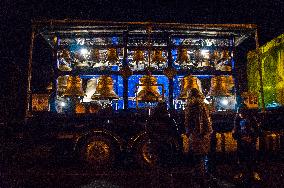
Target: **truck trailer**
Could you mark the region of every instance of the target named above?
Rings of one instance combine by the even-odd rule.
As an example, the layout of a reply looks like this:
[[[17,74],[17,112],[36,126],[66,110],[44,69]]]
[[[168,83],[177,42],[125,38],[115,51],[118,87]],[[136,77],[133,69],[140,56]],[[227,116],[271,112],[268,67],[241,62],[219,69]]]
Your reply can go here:
[[[81,20],[39,20],[32,23],[26,106],[26,126],[33,131],[32,136],[41,140],[45,138],[56,140],[61,146],[59,150],[62,154],[75,156],[93,166],[108,166],[122,157],[130,155],[134,157],[135,161],[143,166],[151,166],[157,164],[159,156],[153,147],[153,139],[161,141],[163,146],[167,146],[166,158],[175,158],[183,154],[184,148],[181,135],[185,132],[184,123],[184,111],[189,89],[196,88],[201,92],[211,112],[214,129],[231,129],[233,125],[233,120],[238,108],[242,102],[242,85],[241,74],[246,71],[241,68],[246,62],[238,62],[238,49],[247,39],[252,39],[258,49],[257,25],[251,24],[192,24],[141,22],[116,22]],[[163,115],[156,115],[160,105],[165,105]],[[252,100],[248,100],[248,104],[258,107],[258,103]],[[263,89],[260,84],[260,97],[263,98]],[[259,74],[261,70],[256,66],[255,72]],[[258,81],[262,82],[261,73]],[[260,102],[261,106],[264,110],[264,105]]]

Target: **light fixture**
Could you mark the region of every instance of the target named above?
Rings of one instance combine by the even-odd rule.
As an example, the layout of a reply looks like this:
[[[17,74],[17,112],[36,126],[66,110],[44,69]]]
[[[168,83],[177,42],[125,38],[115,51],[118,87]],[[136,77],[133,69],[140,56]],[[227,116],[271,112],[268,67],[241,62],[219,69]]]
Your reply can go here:
[[[88,54],[88,50],[84,48],[83,47],[80,51],[81,55],[86,56]]]
[[[61,102],[60,105],[61,106],[63,107],[67,105],[66,104],[65,102]]]
[[[221,104],[225,106],[227,106],[229,102],[227,98],[225,98],[221,100]]]

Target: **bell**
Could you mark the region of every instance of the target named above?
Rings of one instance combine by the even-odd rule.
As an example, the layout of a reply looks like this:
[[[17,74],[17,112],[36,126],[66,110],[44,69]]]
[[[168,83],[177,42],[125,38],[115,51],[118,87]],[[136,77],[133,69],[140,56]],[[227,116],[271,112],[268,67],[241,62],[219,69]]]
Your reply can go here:
[[[188,96],[187,95],[190,90],[194,88],[198,89],[199,92],[201,92],[200,85],[199,87],[199,82],[200,82],[198,78],[193,76],[187,76],[183,78],[181,82],[181,92],[178,98],[179,99],[183,100],[187,99]]]
[[[199,50],[197,50],[194,52],[195,60],[196,63],[202,61],[203,58],[202,57],[201,51]]]
[[[51,92],[53,88],[52,82],[50,82],[46,88],[47,92],[50,93],[51,93]]]
[[[119,98],[115,92],[113,90],[113,81],[111,77],[107,75],[103,75],[99,78],[98,83],[96,88],[96,92],[92,95],[91,99],[96,100],[104,100],[108,99],[112,100],[113,99],[117,99]]]
[[[221,55],[221,59],[226,60],[228,60],[230,57],[229,51],[227,50],[223,50]]]
[[[148,75],[146,75],[139,79],[139,84],[141,84],[138,89],[137,99],[138,101],[149,102],[156,102],[162,100],[163,98],[159,93],[158,91],[157,80],[154,76]]]
[[[157,63],[166,62],[166,59],[162,56],[162,52],[164,51],[161,50],[154,50],[152,57],[152,61],[153,63]]]
[[[70,65],[71,57],[70,51],[66,49],[63,49],[63,50],[59,52],[59,57],[63,59],[63,61],[60,61],[60,63],[58,67],[59,70],[64,71],[70,71],[73,69],[68,65]]]
[[[100,54],[98,49],[93,49],[91,53],[91,60],[96,63],[100,61]]]
[[[69,50],[65,49],[63,49],[62,53],[60,55],[66,62],[70,62],[71,58],[71,55]]]
[[[232,90],[234,86],[234,82],[233,77],[232,75],[228,76],[225,76],[228,78],[226,78],[228,86],[229,91],[231,91]]]
[[[216,61],[220,59],[220,55],[218,51],[216,49],[212,54],[211,52],[210,58],[211,60]]]
[[[133,61],[135,62],[144,61],[144,54],[142,50],[135,50],[133,56]]]
[[[84,96],[84,93],[82,87],[82,81],[80,77],[78,76],[69,76],[67,80],[67,87],[64,93],[62,94],[65,96]]]
[[[64,64],[60,64],[58,68],[59,70],[64,71],[72,71],[72,67],[71,69],[68,65]]]
[[[228,96],[232,95],[230,94],[228,85],[227,78],[226,76],[214,76],[213,78],[212,76],[211,82],[211,86],[210,90],[208,94],[210,96]]]
[[[57,91],[59,96],[63,95],[63,94],[65,91],[67,87],[67,83],[68,75],[64,75],[66,76],[59,76],[57,80]]]
[[[75,52],[74,55],[74,61],[77,62],[81,62],[85,60],[83,59],[85,59],[83,55],[78,52]]]
[[[107,52],[107,58],[106,60],[108,61],[108,65],[114,65],[118,62],[119,58],[118,57],[117,50],[114,48],[109,48]]]
[[[187,49],[185,48],[179,48],[178,51],[177,55],[177,59],[176,62],[180,64],[187,63],[189,62],[189,57],[187,53]]]

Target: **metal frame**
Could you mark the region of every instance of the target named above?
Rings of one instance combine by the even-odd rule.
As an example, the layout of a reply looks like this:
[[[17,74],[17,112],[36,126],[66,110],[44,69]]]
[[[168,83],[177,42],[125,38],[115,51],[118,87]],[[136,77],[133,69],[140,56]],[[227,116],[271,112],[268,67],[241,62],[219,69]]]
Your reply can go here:
[[[31,81],[33,50],[35,37],[40,33],[48,42],[48,38],[45,35],[49,32],[56,35],[60,35],[60,32],[65,31],[71,32],[77,30],[88,33],[93,30],[106,28],[118,32],[110,32],[100,33],[103,35],[112,35],[110,34],[121,35],[123,38],[123,44],[114,47],[124,47],[123,66],[126,66],[127,62],[127,49],[137,48],[141,48],[141,46],[128,46],[127,43],[128,37],[137,34],[139,29],[145,32],[144,37],[149,27],[151,28],[151,34],[147,35],[150,37],[159,33],[163,33],[162,35],[164,36],[167,42],[167,46],[157,48],[163,48],[168,51],[168,66],[172,67],[172,62],[171,49],[178,47],[170,44],[171,40],[171,36],[178,36],[180,35],[185,36],[202,37],[207,36],[211,38],[226,38],[233,39],[233,43],[231,47],[234,47],[255,32],[256,49],[260,48],[259,47],[257,31],[257,26],[254,24],[192,24],[170,23],[140,22],[115,22],[105,21],[83,20],[37,20],[32,22],[32,27],[28,69],[26,108],[26,117],[31,117],[31,110],[30,106],[31,102]],[[262,111],[265,111],[264,102],[263,85],[262,78],[261,65],[259,62],[259,70],[261,87],[260,92],[262,100]],[[67,74],[80,74],[80,71],[64,72],[55,70],[56,76]],[[118,72],[108,71],[89,71],[95,74],[119,74]],[[123,78],[123,85],[125,89],[128,89],[128,78]],[[173,79],[169,79],[169,91],[173,91]],[[189,74],[189,71],[178,71],[177,75],[184,75]],[[171,92],[169,95],[169,103],[172,108],[173,97]],[[55,50],[59,49],[57,43],[52,45],[49,41],[50,46]],[[221,74],[228,75],[233,73],[220,72],[216,71],[214,74]],[[146,74],[146,71],[135,71],[134,74]],[[209,74],[205,72],[192,72],[192,74]],[[128,104],[126,98],[124,101],[124,107],[127,109]],[[157,71],[152,74],[163,74],[162,71]],[[145,46],[144,48],[155,48],[155,46]],[[125,98],[127,95],[127,91],[124,91],[123,96]],[[93,34],[99,36],[100,34]],[[107,46],[100,46],[105,48]],[[194,46],[190,46],[191,49]],[[56,53],[54,57],[56,59]],[[56,82],[54,82],[55,87]]]

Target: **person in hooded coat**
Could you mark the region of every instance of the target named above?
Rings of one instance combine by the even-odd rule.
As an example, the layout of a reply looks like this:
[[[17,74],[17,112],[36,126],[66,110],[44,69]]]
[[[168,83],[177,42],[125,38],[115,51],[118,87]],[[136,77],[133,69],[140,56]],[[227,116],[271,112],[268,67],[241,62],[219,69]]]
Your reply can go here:
[[[190,140],[190,148],[194,155],[205,155],[209,153],[210,148],[210,144],[212,129],[212,125],[211,120],[207,106],[204,102],[204,98],[200,92],[197,89],[193,88],[189,93],[185,110],[185,127]]]

